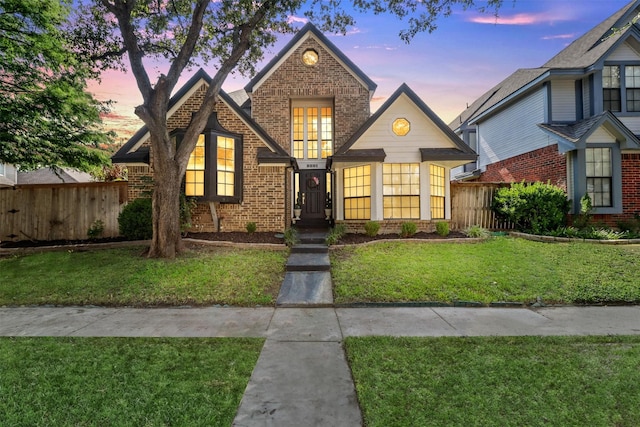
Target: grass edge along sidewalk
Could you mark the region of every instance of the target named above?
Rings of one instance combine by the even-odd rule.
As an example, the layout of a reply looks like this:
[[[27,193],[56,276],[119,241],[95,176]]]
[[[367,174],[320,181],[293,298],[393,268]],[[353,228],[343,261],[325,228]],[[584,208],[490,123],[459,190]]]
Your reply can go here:
[[[640,245],[608,246],[580,242],[566,243],[542,243],[517,238],[497,237],[478,243],[439,243],[387,242],[374,245],[344,247],[331,250],[332,275],[336,304],[349,304],[363,302],[438,302],[471,301],[487,304],[503,301],[531,303],[541,299],[547,303],[573,304],[640,303]]]
[[[574,337],[534,337],[404,338],[382,337],[350,337],[345,340],[346,354],[352,370],[365,424],[370,427],[466,425],[537,426],[549,425],[640,426],[640,407],[637,400],[640,395],[640,371],[636,368],[640,355],[640,336]]]
[[[12,337],[0,339],[0,410],[3,425],[21,426],[70,425],[187,425],[192,426],[231,425],[264,342],[261,338],[127,338]]]

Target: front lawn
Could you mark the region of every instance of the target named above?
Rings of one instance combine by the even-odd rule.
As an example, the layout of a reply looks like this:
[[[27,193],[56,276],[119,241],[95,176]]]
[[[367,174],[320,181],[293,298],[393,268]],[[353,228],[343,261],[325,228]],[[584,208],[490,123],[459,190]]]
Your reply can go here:
[[[431,338],[349,337],[345,342],[365,423],[368,427],[424,426],[640,426],[640,371],[637,364],[640,359],[640,337],[523,337]]]
[[[122,306],[197,305],[229,304],[246,306],[263,305],[272,305],[277,297],[283,278],[287,252],[279,251],[204,247],[198,250],[190,250],[174,261],[150,259],[143,256],[141,247],[129,247],[118,249],[103,249],[80,252],[69,251],[59,252],[49,252],[9,257],[0,259],[0,305],[22,305],[41,304]]]
[[[76,338],[0,338],[0,412],[3,426],[155,426],[166,425],[199,426],[230,426],[263,345],[262,339]]]
[[[514,238],[498,237],[479,243],[441,243],[393,242],[335,249],[331,253],[332,274],[336,303],[418,301],[435,301],[449,303],[456,301],[472,301],[486,303],[507,301],[528,303],[536,301],[539,296],[546,303],[604,303],[619,302],[640,303],[640,245],[608,245],[585,243],[543,243]]]

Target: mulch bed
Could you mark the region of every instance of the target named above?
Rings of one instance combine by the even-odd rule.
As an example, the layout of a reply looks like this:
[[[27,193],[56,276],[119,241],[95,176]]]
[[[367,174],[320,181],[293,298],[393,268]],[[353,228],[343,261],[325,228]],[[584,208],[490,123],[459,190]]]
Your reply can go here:
[[[219,233],[189,233],[184,237],[200,240],[233,242],[234,243],[253,243],[284,244],[282,233],[266,232],[256,232],[252,233],[242,232],[221,232]],[[0,242],[0,248],[22,248],[52,246],[77,245],[100,243],[124,242],[125,238],[112,238],[110,239],[75,240],[34,241],[30,240],[25,240],[16,242],[8,241]],[[339,244],[357,244],[364,243],[376,240],[392,240],[403,239],[399,234],[382,234],[372,237],[362,234],[347,233],[339,242]],[[419,232],[408,239],[423,239],[427,240],[434,239],[440,240],[464,238],[467,237],[463,233],[457,232],[452,232],[444,238],[436,233]]]

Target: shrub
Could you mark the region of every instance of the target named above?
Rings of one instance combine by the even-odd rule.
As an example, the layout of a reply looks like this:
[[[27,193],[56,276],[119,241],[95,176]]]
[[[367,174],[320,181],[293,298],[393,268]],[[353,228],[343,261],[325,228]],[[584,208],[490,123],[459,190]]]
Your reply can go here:
[[[257,228],[257,224],[254,222],[248,222],[246,225],[246,229],[249,234],[256,232]]]
[[[284,241],[287,246],[290,247],[294,246],[298,241],[298,234],[295,228],[287,228],[284,233]]]
[[[364,225],[365,232],[367,236],[372,237],[376,236],[378,233],[380,228],[380,224],[376,221],[367,221]]]
[[[339,242],[339,241],[346,233],[346,226],[343,224],[336,224],[326,237],[326,241],[327,245],[333,245]]]
[[[464,230],[464,234],[468,237],[475,238],[479,238],[486,239],[490,237],[490,232],[486,229],[478,225],[473,225]]]
[[[565,193],[561,188],[548,184],[539,182],[532,184],[514,183],[509,187],[500,188],[497,192],[492,203],[492,209],[500,219],[511,222],[521,231],[526,231],[538,234],[557,229],[565,224],[567,214],[570,208],[570,204]]]
[[[417,225],[413,222],[404,222],[401,227],[400,236],[406,238],[406,237],[410,237],[416,234],[417,230]]]
[[[126,205],[123,209],[118,218],[119,226],[119,231],[121,235],[130,240],[146,240],[151,239],[153,234],[152,219],[152,202],[150,198],[139,198]]]
[[[105,225],[103,221],[99,219],[95,221],[94,221],[90,227],[87,232],[87,235],[89,239],[96,239],[102,236],[104,229]]]
[[[589,195],[585,194],[580,200],[580,213],[573,218],[573,225],[577,228],[582,230],[587,228],[591,224],[591,219],[592,203]]]
[[[445,222],[437,222],[436,225],[436,230],[437,234],[443,237],[445,237],[449,235],[450,231],[449,227],[449,223]]]
[[[192,211],[197,207],[197,203],[196,199],[192,197],[188,198],[183,194],[180,197],[180,226],[181,232],[185,232],[187,230],[192,227]]]

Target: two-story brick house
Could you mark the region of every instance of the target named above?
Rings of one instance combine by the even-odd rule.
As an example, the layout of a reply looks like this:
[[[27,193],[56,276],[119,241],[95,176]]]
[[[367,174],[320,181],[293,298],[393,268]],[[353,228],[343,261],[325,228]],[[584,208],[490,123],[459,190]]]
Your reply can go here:
[[[591,198],[597,220],[613,225],[622,220],[629,220],[640,213],[640,69],[640,27],[635,19],[640,12],[640,1],[635,0],[580,37],[539,68],[518,70],[476,100],[451,123],[450,127],[479,153],[478,161],[453,171],[453,179],[470,179],[488,182],[548,181],[564,188],[573,202],[573,213],[579,212],[581,198],[587,193]]]
[[[398,232],[401,222],[410,220],[417,223],[420,229],[432,230],[434,221],[450,219],[449,176],[451,168],[476,160],[476,154],[442,122],[408,86],[402,85],[373,116],[370,111],[370,101],[377,86],[352,61],[311,24],[307,24],[241,91],[221,94],[216,109],[191,157],[184,182],[185,196],[197,198],[198,204],[193,220],[194,231],[243,231],[248,222],[255,222],[260,231],[282,231],[293,223],[304,226],[327,226],[327,217],[361,231],[364,220],[379,220],[386,232]],[[130,200],[149,188],[148,179],[152,174],[153,154],[148,151],[148,131],[142,127],[113,157],[114,163],[127,163],[129,175]],[[193,113],[197,108],[211,78],[201,69],[171,98],[168,123],[177,144]]]

